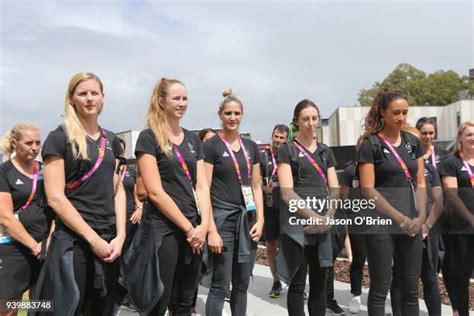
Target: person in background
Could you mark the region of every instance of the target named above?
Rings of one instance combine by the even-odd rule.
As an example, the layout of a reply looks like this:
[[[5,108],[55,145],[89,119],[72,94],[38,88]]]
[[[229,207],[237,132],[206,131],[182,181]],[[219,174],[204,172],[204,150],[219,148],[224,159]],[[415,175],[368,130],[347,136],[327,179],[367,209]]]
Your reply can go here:
[[[266,246],[267,261],[273,278],[273,284],[269,294],[270,299],[279,297],[282,290],[282,284],[276,272],[276,256],[278,248],[278,243],[280,232],[280,222],[279,218],[280,212],[279,208],[281,199],[277,174],[277,151],[288,139],[288,134],[289,130],[287,126],[282,124],[277,124],[273,129],[271,139],[271,146],[260,151],[260,162],[261,172],[263,179],[264,207],[264,214],[265,220],[264,231],[264,235]]]

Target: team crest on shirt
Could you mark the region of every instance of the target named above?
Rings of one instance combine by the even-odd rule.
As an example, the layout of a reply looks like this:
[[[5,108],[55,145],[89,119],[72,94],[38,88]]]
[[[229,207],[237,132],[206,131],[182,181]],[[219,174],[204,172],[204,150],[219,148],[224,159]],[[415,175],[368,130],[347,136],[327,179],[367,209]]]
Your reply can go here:
[[[192,144],[188,142],[188,145],[187,143],[189,151],[193,154],[195,153],[195,152],[194,148]]]
[[[15,185],[23,185],[24,184],[20,179],[17,179],[16,183],[15,181]]]
[[[108,139],[106,139],[106,149],[112,151],[112,149]]]
[[[249,150],[247,148],[246,150],[247,156],[250,157],[251,157],[251,154]]]

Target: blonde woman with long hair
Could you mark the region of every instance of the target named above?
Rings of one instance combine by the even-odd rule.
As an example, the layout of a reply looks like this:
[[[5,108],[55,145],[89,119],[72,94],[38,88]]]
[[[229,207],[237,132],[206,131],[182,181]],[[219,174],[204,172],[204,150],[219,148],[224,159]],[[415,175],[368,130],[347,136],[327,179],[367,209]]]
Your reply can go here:
[[[45,165],[44,179],[48,203],[57,215],[56,228],[53,234],[48,256],[41,273],[38,299],[54,299],[54,311],[56,315],[112,315],[121,300],[118,282],[118,261],[125,238],[125,194],[116,171],[121,153],[120,142],[114,134],[99,125],[98,119],[104,104],[104,95],[102,82],[94,73],[78,73],[70,80],[65,100],[65,122],[49,134],[43,146],[42,154]]]
[[[456,146],[455,153],[444,161],[441,169],[441,173],[444,190],[448,204],[454,212],[449,215],[449,222],[450,226],[449,239],[450,247],[446,247],[446,256],[453,260],[454,266],[451,272],[452,291],[454,292],[452,296],[455,300],[454,304],[457,310],[457,315],[461,316],[465,316],[469,315],[469,302],[473,299],[469,297],[469,283],[474,261],[474,121],[466,121],[459,126],[456,138]]]
[[[172,315],[190,315],[194,293],[198,286],[200,277],[203,245],[208,231],[210,208],[209,185],[205,177],[203,154],[201,143],[197,135],[181,127],[180,122],[186,112],[188,105],[187,89],[179,80],[162,78],[156,84],[153,90],[147,116],[147,128],[140,133],[135,149],[135,153],[148,197],[139,229],[133,239],[123,261],[123,275],[122,284],[128,289],[130,297],[141,314],[164,315],[168,307]]]

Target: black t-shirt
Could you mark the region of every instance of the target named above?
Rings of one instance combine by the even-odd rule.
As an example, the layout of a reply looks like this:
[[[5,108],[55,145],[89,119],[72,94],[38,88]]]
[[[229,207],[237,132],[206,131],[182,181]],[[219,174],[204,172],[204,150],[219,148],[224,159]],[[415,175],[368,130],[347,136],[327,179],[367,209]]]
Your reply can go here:
[[[448,150],[441,148],[439,148],[435,146],[435,156],[436,168],[438,172],[439,173],[442,167],[442,164],[444,160],[448,158],[451,154]],[[433,167],[432,161],[432,157],[431,155],[425,159],[425,164],[428,164],[432,166]]]
[[[225,144],[219,135],[216,135],[203,144],[205,158],[205,162],[214,165],[211,189],[211,197],[216,198],[222,201],[238,205],[245,205],[241,190],[241,186],[238,180],[237,173],[232,159]],[[243,185],[251,185],[251,179],[248,179],[248,172],[246,158],[241,147],[238,152],[233,151],[238,162]],[[255,164],[259,164],[259,153],[257,145],[254,141],[245,138],[241,138],[246,149],[250,162],[250,166],[254,166]],[[250,172],[252,173],[252,167]]]
[[[274,166],[271,151],[268,149],[259,152],[261,174],[262,176],[263,185],[268,187],[269,182],[271,177],[272,195],[273,207],[275,208],[279,206],[280,198],[280,191],[278,181],[277,172],[272,178],[271,176],[275,168],[277,168],[277,165]],[[274,157],[276,164],[277,158],[276,153]],[[266,199],[263,200],[266,202]]]
[[[470,210],[471,214],[474,214],[474,190],[471,185],[469,174],[459,155],[455,154],[447,158],[442,165],[441,172],[441,176],[445,176],[454,177],[457,179],[458,190],[458,195],[463,202],[467,209]],[[463,229],[468,227],[469,225],[457,212],[453,212],[453,213],[450,219],[451,226],[454,230],[458,230]],[[474,166],[469,165],[471,172],[474,172]],[[450,189],[445,188],[446,191]]]
[[[97,230],[108,229],[115,224],[115,215],[114,188],[113,179],[116,167],[116,162],[122,150],[119,140],[112,132],[105,130],[107,137],[106,148],[104,158],[98,169],[93,173],[91,177],[77,187],[65,191],[65,195],[92,229]],[[60,125],[56,130],[50,132],[43,146],[42,153],[43,160],[45,160],[50,156],[60,157],[64,160],[66,184],[81,178],[85,174],[94,166],[99,154],[100,140],[102,136],[96,140],[86,137],[87,142],[88,152],[90,160],[76,159],[73,157],[71,145],[68,141],[66,133]]]
[[[292,170],[294,183],[293,184],[294,188],[301,188],[300,190],[296,190],[299,195],[303,197],[312,196],[327,196],[326,184],[325,181],[316,169],[306,157],[303,153],[298,150],[293,144],[288,142],[279,148],[278,153],[278,163],[284,163],[292,166]],[[328,176],[328,169],[337,165],[334,155],[330,148],[323,144],[317,142],[317,147],[316,151],[312,153],[306,150],[317,163],[322,170],[327,180]],[[291,151],[298,156],[293,158],[298,160],[292,162],[292,157]],[[292,146],[296,151],[294,151],[288,146]]]
[[[127,220],[128,220],[135,210],[135,202],[134,193],[137,175],[137,173],[134,169],[127,166],[127,169],[124,176],[123,181],[123,185],[125,190],[126,196],[127,216]]]
[[[0,165],[0,192],[10,193],[12,197],[14,212],[17,212],[24,204],[28,199],[31,193],[33,182],[33,180],[20,172],[14,165],[10,159],[4,163]],[[30,235],[38,242],[42,240],[47,236],[48,230],[48,223],[49,219],[43,208],[38,205],[38,196],[40,193],[41,182],[43,181],[43,167],[41,163],[38,177],[37,188],[33,199],[27,208],[19,212],[18,217],[20,221]]]
[[[156,141],[154,134],[149,128],[141,132],[137,141],[135,150],[135,154],[138,158],[142,154],[149,154],[156,158],[162,184],[164,191],[168,194],[185,216],[189,219],[196,217],[197,212],[197,208],[192,190],[196,183],[197,162],[203,159],[202,145],[197,135],[187,130],[183,129],[184,135],[183,142],[179,144],[178,149],[185,161],[189,170],[192,180],[192,186],[186,174],[173,149],[171,158],[166,157],[161,148]],[[151,216],[157,216],[165,220],[167,220],[160,212],[153,203],[146,204],[152,209]]]
[[[425,163],[424,171],[426,183],[427,193],[427,213],[428,215],[434,202],[434,200],[432,192],[432,188],[435,187],[439,187],[441,186],[441,182],[439,174],[435,168],[431,164],[427,164]]]
[[[370,163],[374,164],[375,174],[375,186],[390,204],[405,215],[412,217],[416,216],[413,193],[411,187],[399,162],[391,152],[390,149],[380,137],[372,135],[373,143],[367,137],[363,141],[358,152],[358,163]],[[409,136],[410,134],[402,132],[402,139],[401,144],[397,147],[393,146],[401,158],[407,166],[412,178],[412,183],[416,185],[418,166],[417,159],[424,155],[422,143],[418,138]],[[408,138],[410,140],[407,144]]]
[[[359,181],[358,177],[356,177],[357,173],[357,165],[356,163],[352,163],[348,166],[347,166],[343,172],[340,180],[341,184],[349,188],[350,188],[358,187],[354,185],[354,181]]]

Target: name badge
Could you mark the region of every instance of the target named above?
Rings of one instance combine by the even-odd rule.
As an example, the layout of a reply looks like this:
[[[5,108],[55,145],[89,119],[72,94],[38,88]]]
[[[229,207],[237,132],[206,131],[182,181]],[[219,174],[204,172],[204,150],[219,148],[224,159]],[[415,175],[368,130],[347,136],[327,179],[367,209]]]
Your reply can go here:
[[[242,192],[244,199],[245,204],[247,211],[255,211],[256,209],[256,207],[253,194],[251,187],[247,185],[243,185],[242,187],[241,185]]]
[[[352,179],[352,188],[359,188],[360,186],[359,180],[358,179],[354,179],[353,181]]]
[[[193,194],[195,201],[197,209],[197,212],[199,216],[201,215],[201,211],[199,205],[197,194],[195,190],[194,189],[193,187],[192,192],[193,190]]]

